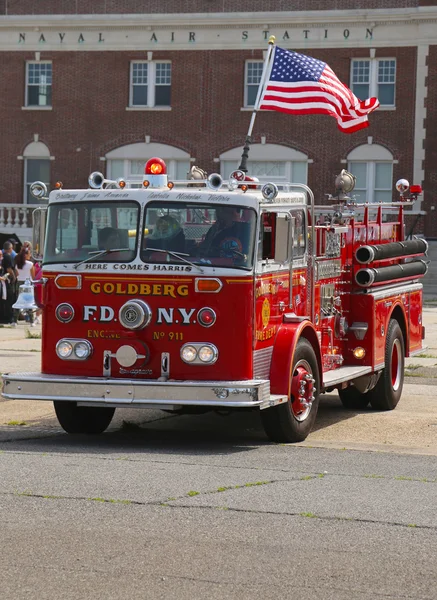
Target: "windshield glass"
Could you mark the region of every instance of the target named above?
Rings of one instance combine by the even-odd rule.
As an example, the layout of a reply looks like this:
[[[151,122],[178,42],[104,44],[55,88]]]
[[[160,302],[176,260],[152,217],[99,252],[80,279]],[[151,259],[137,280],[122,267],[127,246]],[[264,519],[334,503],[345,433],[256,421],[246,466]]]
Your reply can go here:
[[[109,202],[82,203],[78,202],[73,204],[54,204],[49,206],[48,213],[48,224],[44,259],[44,263],[79,262],[88,258],[87,262],[101,261],[108,262],[131,262],[136,256],[136,233],[138,229],[139,205],[134,202],[123,202],[122,206]],[[116,249],[120,252],[112,252],[99,257],[99,251]]]
[[[256,212],[252,209],[242,206],[179,203],[163,202],[151,202],[146,206],[143,238],[141,248],[141,258],[146,262],[184,264],[182,258],[202,267],[212,266],[251,269],[253,264],[256,223]],[[181,253],[181,259],[176,255]]]

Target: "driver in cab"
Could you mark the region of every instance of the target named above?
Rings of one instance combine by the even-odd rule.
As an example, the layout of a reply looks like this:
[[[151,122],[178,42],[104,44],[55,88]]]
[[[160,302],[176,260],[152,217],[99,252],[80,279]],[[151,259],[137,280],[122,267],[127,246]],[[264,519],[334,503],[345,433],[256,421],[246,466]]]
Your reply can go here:
[[[105,227],[99,231],[98,240],[98,244],[99,250],[112,250],[121,248],[121,244],[119,232],[115,229],[111,227]]]
[[[208,231],[204,239],[199,245],[199,250],[203,256],[208,257],[224,258],[235,259],[239,257],[244,258],[242,242],[240,238],[240,230],[241,224],[240,211],[232,206],[218,206],[216,209],[216,221]]]

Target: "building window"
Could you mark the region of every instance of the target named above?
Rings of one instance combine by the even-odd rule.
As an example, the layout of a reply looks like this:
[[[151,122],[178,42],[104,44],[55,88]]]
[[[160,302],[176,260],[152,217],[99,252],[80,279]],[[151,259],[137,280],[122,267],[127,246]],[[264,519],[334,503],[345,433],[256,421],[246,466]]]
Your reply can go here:
[[[160,106],[169,107],[171,103],[171,62],[136,61],[131,63],[130,80],[130,96],[129,107],[158,107]]]
[[[121,177],[130,182],[131,187],[142,188],[142,184],[144,176],[144,170],[145,164],[150,157],[148,156],[142,159],[116,159],[108,160],[108,177],[115,180]],[[187,172],[190,170],[190,163],[189,159],[176,160],[168,159],[164,159],[166,163],[168,176],[169,180],[187,180]]]
[[[359,203],[367,202],[371,203],[376,202],[391,202],[393,193],[392,190],[393,171],[391,162],[367,161],[369,162],[349,162],[348,166],[348,170],[355,175],[357,179],[355,188],[353,193]]]
[[[27,62],[26,67],[26,106],[32,107],[52,107],[52,62]]]
[[[246,61],[245,70],[245,82],[244,105],[246,107],[251,107],[255,105],[258,89],[261,79],[263,68],[263,62],[255,61]]]
[[[307,161],[282,161],[274,160],[268,161],[260,160],[254,161],[248,160],[247,167],[249,176],[253,176],[258,178],[260,182],[278,182],[307,183]],[[228,179],[230,174],[239,167],[239,161],[230,161],[226,160],[222,162],[222,171],[225,179]]]
[[[396,59],[387,59],[362,59],[352,60],[351,71],[351,88],[353,92],[359,99],[364,100],[371,97],[376,97],[379,99],[381,106],[395,106],[396,63]]]
[[[34,198],[30,193],[30,185],[36,181],[41,181],[47,185],[48,190],[50,190],[50,159],[40,158],[26,158],[24,167],[25,175],[25,196],[24,201],[28,204],[41,204],[41,200]]]

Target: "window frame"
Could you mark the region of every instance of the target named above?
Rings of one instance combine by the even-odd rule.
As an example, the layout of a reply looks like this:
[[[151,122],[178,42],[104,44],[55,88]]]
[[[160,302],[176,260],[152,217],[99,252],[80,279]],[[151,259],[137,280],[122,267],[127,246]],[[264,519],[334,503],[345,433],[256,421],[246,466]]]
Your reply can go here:
[[[365,61],[369,63],[369,97],[378,97],[379,85],[388,85],[387,83],[378,83],[379,63],[383,61],[394,61],[395,65],[395,73],[393,85],[394,91],[392,104],[380,104],[380,109],[396,109],[396,89],[397,61],[396,57],[388,57],[369,58],[357,57],[351,59],[350,70],[350,88],[353,92],[354,81],[353,80],[353,69],[354,63]]]
[[[123,162],[123,173],[121,177],[134,184],[138,184],[138,187],[142,187],[142,182],[144,178],[144,172],[138,174],[132,173],[132,162],[141,161],[145,165],[150,156],[143,159],[135,157],[136,158],[121,158],[107,159],[107,166],[106,170],[108,179],[115,179],[121,175],[113,175],[113,164],[111,163],[118,161]],[[187,163],[187,167],[186,172],[188,172],[192,164],[190,158],[170,159],[162,158],[166,162],[168,179],[170,181],[178,179],[177,174],[179,164],[183,163]]]
[[[42,156],[41,157],[35,156],[24,156],[24,173],[23,200],[23,204],[30,206],[34,205],[29,202],[29,186],[36,180],[28,181],[28,161],[30,160],[47,161],[49,164],[49,181],[43,181],[43,179],[38,179],[47,185],[48,194],[50,193],[51,161],[50,157],[46,157]],[[45,203],[40,200],[35,200],[34,204],[38,204]]]
[[[29,109],[51,109],[53,106],[53,60],[26,60],[25,77],[25,99],[24,106]],[[29,87],[37,87],[36,84],[29,84],[29,65],[42,65],[47,64],[51,65],[51,83],[45,85],[50,88],[50,104],[42,105],[44,104],[29,104]]]
[[[247,164],[248,170],[248,175],[252,175],[258,177],[260,183],[265,183],[273,181],[286,183],[289,182],[294,183],[293,178],[294,164],[305,165],[305,181],[304,185],[308,185],[308,159],[304,160],[292,160],[288,159],[282,160],[272,160],[266,159],[261,161],[257,159],[250,159],[250,156]],[[268,176],[259,176],[252,172],[250,166],[253,162],[278,163],[284,163],[284,175],[270,177]],[[225,163],[229,163],[234,161],[228,159],[220,160],[220,173],[222,177],[226,179],[228,175],[225,171]],[[235,161],[235,170],[239,168],[239,161]]]
[[[135,109],[149,109],[153,108],[160,109],[167,109],[171,107],[171,103],[167,105],[156,105],[156,88],[161,85],[156,83],[157,70],[156,68],[157,64],[168,64],[173,65],[171,60],[130,60],[129,77],[129,103],[128,108]],[[134,64],[148,64],[147,83],[147,104],[134,104],[133,101],[134,91],[133,74]],[[170,67],[170,92],[171,94],[172,80],[172,70]]]
[[[257,63],[261,65],[261,76],[263,71],[264,61],[257,59],[249,59],[245,61],[244,80],[244,108],[253,108],[254,104],[249,105],[248,102],[248,72],[249,70],[248,65]],[[259,88],[259,83],[258,86]]]
[[[373,161],[361,160],[355,160],[353,159],[348,161],[348,170],[353,173],[352,163],[357,163],[366,164],[367,168],[366,173],[366,187],[364,190],[366,194],[366,198],[365,202],[371,204],[378,202],[375,197],[378,192],[391,192],[392,196],[390,202],[393,202],[393,161],[385,160],[377,160]],[[391,187],[386,189],[380,188],[376,189],[376,164],[387,164],[391,166]],[[363,201],[358,197],[357,200],[359,204]],[[356,189],[357,192],[364,188]],[[389,202],[383,202],[383,204],[389,204]]]

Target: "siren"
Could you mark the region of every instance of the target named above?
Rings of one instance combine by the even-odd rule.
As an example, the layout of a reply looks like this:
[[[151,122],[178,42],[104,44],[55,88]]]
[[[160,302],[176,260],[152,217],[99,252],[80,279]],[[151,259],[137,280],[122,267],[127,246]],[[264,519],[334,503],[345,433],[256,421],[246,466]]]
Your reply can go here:
[[[100,172],[95,172],[91,173],[88,179],[89,186],[93,189],[101,189],[105,183],[112,183],[112,181],[108,180],[105,179],[103,174]]]
[[[217,190],[221,188],[223,184],[223,180],[220,174],[216,173],[211,173],[208,177],[206,181],[207,187],[212,190]]]
[[[37,199],[41,200],[42,199],[46,199],[48,191],[45,183],[40,181],[34,181],[30,186],[30,191],[31,195]]]
[[[162,158],[154,157],[149,159],[145,165],[144,173],[145,173],[143,184],[145,188],[149,187],[154,188],[166,187],[168,182],[167,177],[167,169],[166,164]]]
[[[19,295],[17,301],[12,306],[13,310],[14,309],[25,311],[31,311],[39,309],[35,303],[34,292],[34,288],[30,280],[26,279],[25,283],[19,287]]]

